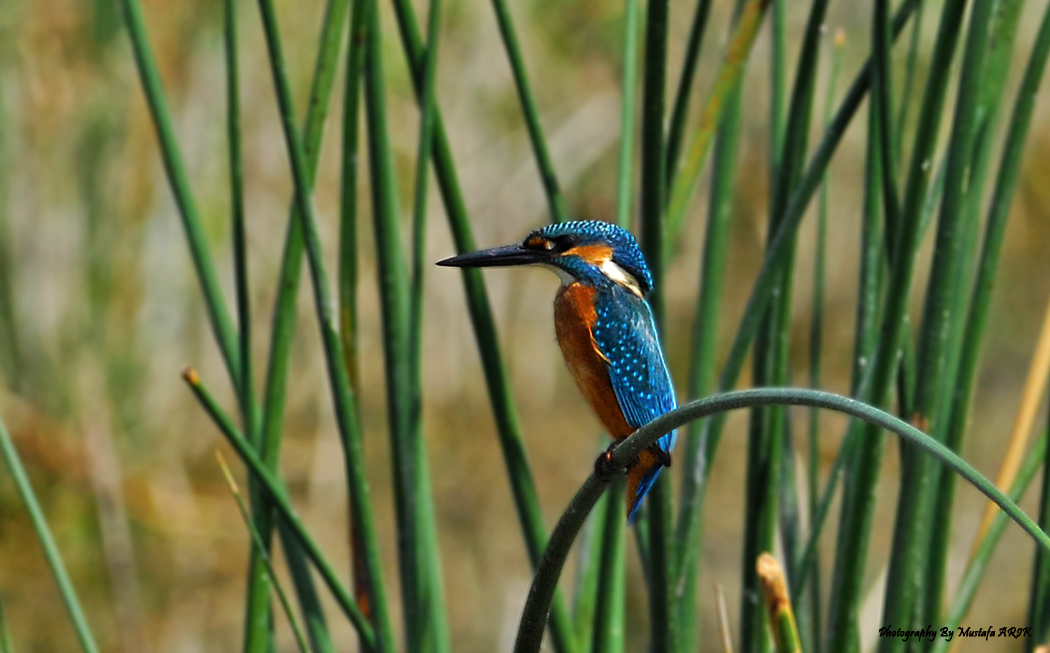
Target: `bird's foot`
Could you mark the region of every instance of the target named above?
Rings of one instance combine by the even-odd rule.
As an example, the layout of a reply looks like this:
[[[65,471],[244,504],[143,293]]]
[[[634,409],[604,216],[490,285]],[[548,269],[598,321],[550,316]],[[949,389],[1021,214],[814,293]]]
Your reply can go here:
[[[617,468],[612,465],[612,455],[618,443],[614,442],[596,459],[594,473],[596,478],[604,483],[608,483],[612,481],[614,477],[625,472],[626,468]]]
[[[670,452],[663,449],[656,445],[652,445],[649,450],[663,467],[671,467],[671,456]]]

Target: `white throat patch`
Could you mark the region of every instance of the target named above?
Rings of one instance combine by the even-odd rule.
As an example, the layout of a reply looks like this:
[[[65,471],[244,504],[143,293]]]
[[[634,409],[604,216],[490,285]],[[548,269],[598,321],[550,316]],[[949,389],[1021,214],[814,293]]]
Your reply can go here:
[[[641,298],[643,295],[640,285],[635,277],[618,264],[612,260],[609,259],[602,262],[599,268],[604,275],[613,281],[623,286]]]

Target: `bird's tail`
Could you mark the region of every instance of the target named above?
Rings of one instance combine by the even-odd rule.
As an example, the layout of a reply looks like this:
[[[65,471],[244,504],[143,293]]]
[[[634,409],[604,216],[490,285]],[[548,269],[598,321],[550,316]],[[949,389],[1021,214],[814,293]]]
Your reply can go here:
[[[627,471],[627,489],[626,498],[628,518],[628,523],[632,523],[643,499],[649,491],[656,480],[661,470],[665,465],[670,467],[670,454],[661,448],[657,451],[647,449],[641,452],[638,458],[638,462]]]

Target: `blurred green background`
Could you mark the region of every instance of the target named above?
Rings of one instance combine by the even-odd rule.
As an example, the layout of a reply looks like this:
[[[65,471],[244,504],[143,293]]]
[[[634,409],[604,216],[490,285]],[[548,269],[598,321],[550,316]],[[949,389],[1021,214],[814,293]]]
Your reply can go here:
[[[186,364],[196,367],[228,406],[234,404],[208,324],[115,1],[5,0],[0,5],[0,409],[21,451],[104,651],[230,651],[239,648],[248,538],[212,454],[226,446],[177,376]],[[463,651],[508,650],[531,579],[456,272],[428,270],[424,340],[425,418],[454,648]],[[532,0],[512,5],[548,139],[574,217],[612,219],[620,94],[621,4],[591,0],[561,4]],[[492,12],[485,1],[449,1],[443,23],[438,92],[479,245],[515,241],[549,218]],[[550,526],[589,471],[601,442],[601,427],[577,391],[555,342],[550,307],[557,281],[538,270],[486,273],[547,521]],[[1050,156],[1050,105],[1038,105],[1000,271],[965,457],[993,477],[1014,415],[1050,285],[1047,263],[1050,190],[1040,163]],[[186,159],[227,297],[232,297],[220,3],[144,1],[143,5]],[[243,2],[241,49],[249,247],[257,354],[264,359],[291,184],[257,13]],[[335,561],[346,563],[345,482],[309,296],[301,294],[282,466],[304,518]],[[18,651],[71,651],[76,642],[24,511],[7,474],[0,474],[0,596]],[[763,254],[767,205],[768,33],[762,32],[746,76],[743,144],[723,323],[707,327],[732,334]],[[830,172],[829,277],[824,376],[827,390],[847,392],[852,336],[864,134],[860,115],[836,155]],[[738,415],[731,422],[708,499],[702,591],[707,638],[713,633],[713,583],[725,584],[732,618],[739,579],[744,440]],[[361,281],[362,403],[370,477],[392,581],[396,577],[376,285],[367,242]],[[684,384],[689,323],[697,287],[705,203],[697,202],[669,273],[665,343],[672,372]],[[967,623],[975,626],[1022,625],[1032,544],[1012,527]],[[404,180],[410,180],[418,119],[401,53],[384,3],[393,138]],[[278,2],[291,73],[302,111],[324,3]],[[826,84],[833,32],[846,33],[840,94],[869,51],[867,3],[832,3],[821,80]],[[339,123],[330,117],[315,194],[330,254],[335,254]],[[795,301],[798,384],[804,384],[813,228],[802,226]],[[889,448],[870,565],[873,585],[885,564],[896,489],[896,447]],[[954,554],[962,566],[984,505],[976,491],[960,491]],[[454,251],[434,192],[427,250],[434,261]],[[646,620],[645,590],[630,544],[628,615],[640,625]],[[690,7],[672,2],[671,62],[680,61]],[[719,60],[720,39],[710,38],[702,56],[696,97],[703,97]],[[846,423],[836,415],[822,420],[829,465]],[[805,15],[788,4],[788,51],[794,58]],[[715,34],[727,25],[731,2],[714,3]],[[342,650],[353,649],[348,625],[334,622]],[[1030,43],[1033,20],[1022,23],[1019,51]],[[631,651],[644,647],[644,628],[637,626]],[[920,38],[933,40],[934,21],[928,18]]]

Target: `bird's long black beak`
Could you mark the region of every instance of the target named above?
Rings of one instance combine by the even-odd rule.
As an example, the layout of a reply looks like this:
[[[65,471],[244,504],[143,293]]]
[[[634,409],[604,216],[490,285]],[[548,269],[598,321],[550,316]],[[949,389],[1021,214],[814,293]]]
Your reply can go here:
[[[546,252],[527,249],[520,244],[512,244],[454,256],[437,262],[439,266],[464,268],[469,267],[490,267],[526,265],[539,263],[548,258]]]

